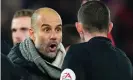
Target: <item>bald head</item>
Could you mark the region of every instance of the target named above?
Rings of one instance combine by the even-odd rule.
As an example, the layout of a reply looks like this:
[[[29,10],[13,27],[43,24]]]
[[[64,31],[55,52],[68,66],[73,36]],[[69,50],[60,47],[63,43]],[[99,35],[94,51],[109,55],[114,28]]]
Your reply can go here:
[[[51,8],[46,7],[44,8],[39,8],[39,9],[35,11],[35,13],[42,14],[48,14],[59,15],[55,10]]]
[[[54,10],[50,8],[41,8],[37,10],[36,10],[32,16],[32,27],[34,28],[30,29],[29,33],[30,31],[30,36],[34,43],[36,48],[37,48],[40,53],[49,58],[55,59],[54,58],[56,57],[57,53],[57,51],[58,47],[62,40],[62,21],[59,14]],[[53,45],[54,43],[54,47]]]
[[[40,8],[36,10],[33,14],[31,20],[32,27],[35,28],[37,25],[38,20],[40,21],[40,23],[43,23],[43,21],[46,21],[47,20],[49,21],[49,20],[52,21],[53,20],[54,21],[55,20],[61,21],[61,24],[62,24],[62,21],[60,15],[54,9],[51,8],[45,7],[44,8]],[[55,19],[54,18],[55,18]],[[54,19],[54,20],[53,19]]]

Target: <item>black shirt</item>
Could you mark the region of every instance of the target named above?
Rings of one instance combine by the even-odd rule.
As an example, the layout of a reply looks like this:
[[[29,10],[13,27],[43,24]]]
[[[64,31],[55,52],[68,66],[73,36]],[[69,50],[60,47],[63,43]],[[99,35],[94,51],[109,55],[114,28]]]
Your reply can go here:
[[[132,66],[130,61],[127,57],[125,53],[119,49],[113,46],[112,46],[111,42],[108,38],[102,37],[95,37],[91,39],[88,42],[77,44],[71,46],[66,54],[66,56],[63,65],[63,69],[69,68],[69,69],[73,70],[76,76],[76,80],[131,80],[132,76]]]

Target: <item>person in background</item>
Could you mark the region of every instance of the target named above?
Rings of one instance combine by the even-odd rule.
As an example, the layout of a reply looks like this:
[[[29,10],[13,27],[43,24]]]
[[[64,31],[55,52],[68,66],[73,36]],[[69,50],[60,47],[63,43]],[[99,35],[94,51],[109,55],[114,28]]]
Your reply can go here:
[[[31,17],[34,11],[29,9],[21,9],[23,10],[16,11],[13,17],[11,25],[12,37],[13,43],[14,45],[21,42],[25,40],[27,36],[28,38],[29,34],[29,30],[31,27]]]

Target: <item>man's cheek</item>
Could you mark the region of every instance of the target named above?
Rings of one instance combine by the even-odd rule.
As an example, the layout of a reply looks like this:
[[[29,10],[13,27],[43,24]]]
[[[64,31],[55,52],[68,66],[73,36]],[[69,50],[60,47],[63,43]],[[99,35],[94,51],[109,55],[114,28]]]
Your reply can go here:
[[[59,38],[59,41],[62,42],[62,34]]]

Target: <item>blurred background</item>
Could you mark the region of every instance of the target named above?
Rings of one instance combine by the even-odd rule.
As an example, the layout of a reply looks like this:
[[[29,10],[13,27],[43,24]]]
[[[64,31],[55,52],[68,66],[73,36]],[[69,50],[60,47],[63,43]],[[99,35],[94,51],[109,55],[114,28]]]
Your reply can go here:
[[[49,7],[55,9],[61,16],[63,21],[63,25],[68,24],[74,24],[77,20],[76,15],[77,17],[77,12],[79,8],[80,7],[83,0],[2,0],[1,3],[1,39],[7,42],[8,45],[12,47],[11,30],[11,22],[14,12],[21,9],[33,9],[35,10],[41,7]],[[113,29],[111,33],[115,43],[115,47],[116,46],[126,52],[127,56],[129,57],[133,64],[133,6],[131,0],[100,0],[106,3],[110,9],[111,13],[111,18],[114,25]],[[2,45],[1,47],[3,47]]]

